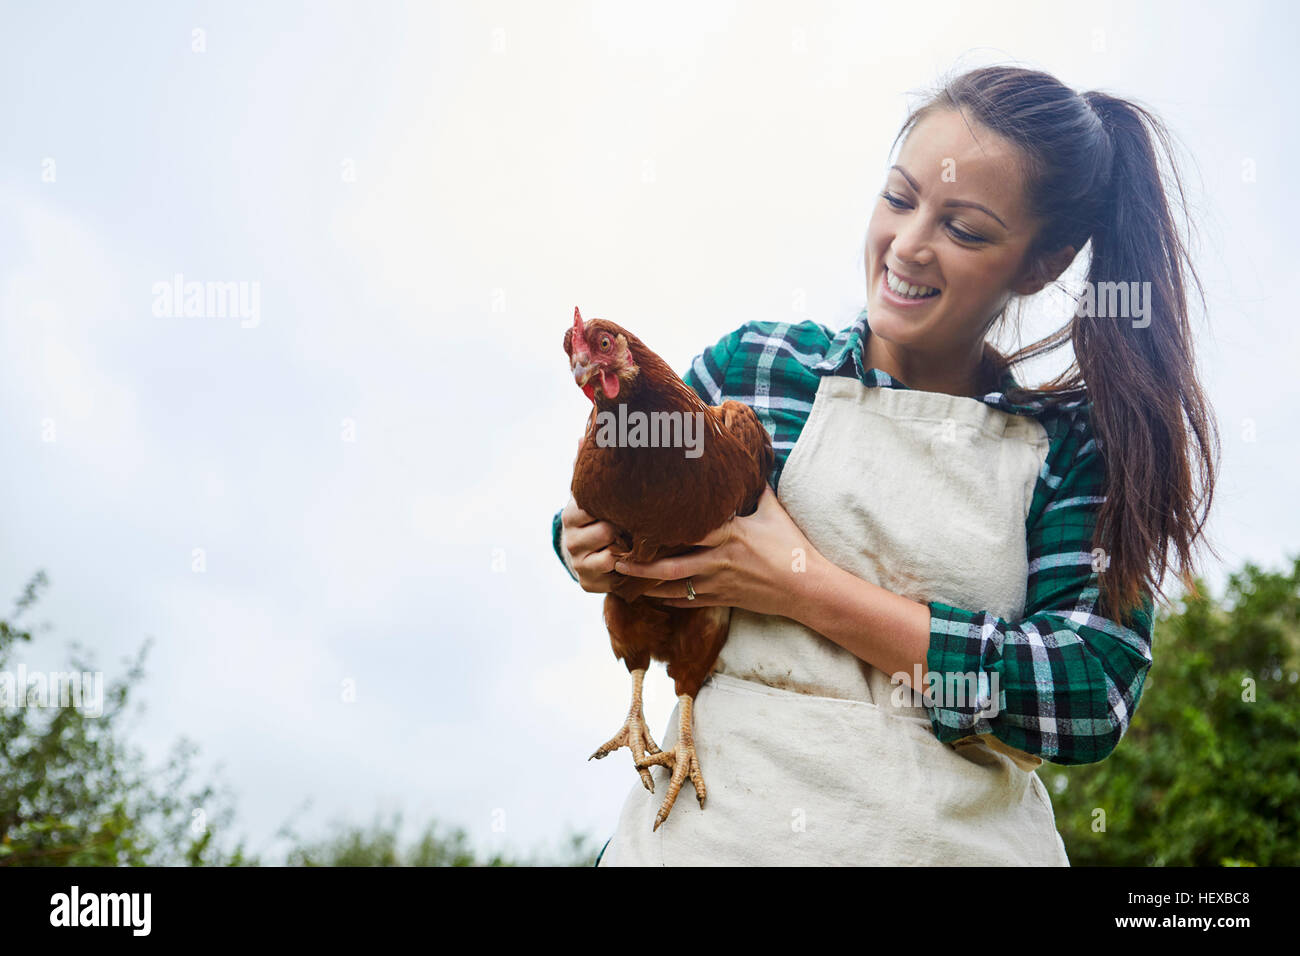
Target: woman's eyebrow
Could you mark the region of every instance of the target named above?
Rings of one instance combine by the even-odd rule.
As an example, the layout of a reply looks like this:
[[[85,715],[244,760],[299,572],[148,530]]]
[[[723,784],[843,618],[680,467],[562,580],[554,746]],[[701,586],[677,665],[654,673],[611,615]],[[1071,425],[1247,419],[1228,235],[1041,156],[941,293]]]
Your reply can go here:
[[[944,202],[944,207],[966,207],[978,209],[993,218],[1005,228],[1009,228],[1003,220],[991,210],[981,204],[970,201],[951,199]],[[898,171],[907,181],[913,190],[920,195],[921,191],[917,182],[900,166],[894,164],[890,168]]]

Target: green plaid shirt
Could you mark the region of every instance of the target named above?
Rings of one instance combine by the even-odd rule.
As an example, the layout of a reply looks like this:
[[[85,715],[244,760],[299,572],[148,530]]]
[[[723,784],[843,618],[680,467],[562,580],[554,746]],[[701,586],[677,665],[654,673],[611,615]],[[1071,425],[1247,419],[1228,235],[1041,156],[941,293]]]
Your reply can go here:
[[[996,717],[976,716],[983,708],[974,699],[964,706],[926,705],[934,732],[941,742],[952,742],[974,734],[991,733],[1009,745],[1057,764],[1092,763],[1108,757],[1124,733],[1139,701],[1151,659],[1153,603],[1148,592],[1142,608],[1123,624],[1098,616],[1099,581],[1090,547],[1104,488],[1104,462],[1089,423],[1090,402],[1012,404],[1003,393],[1016,384],[1008,370],[996,390],[981,397],[985,403],[1013,414],[1032,415],[1043,424],[1050,441],[1026,521],[1028,577],[1024,617],[1011,622],[984,611],[930,602],[930,644],[926,659],[928,671],[968,674],[997,675],[1000,699]],[[837,333],[815,323],[750,322],[695,358],[684,379],[710,405],[732,398],[752,406],[772,436],[776,457],[770,483],[777,489],[782,469],[810,414],[822,375],[850,375],[869,387],[908,388],[881,370],[864,368],[864,338],[870,334],[865,308],[850,327]],[[553,546],[559,556],[559,513],[552,522]]]

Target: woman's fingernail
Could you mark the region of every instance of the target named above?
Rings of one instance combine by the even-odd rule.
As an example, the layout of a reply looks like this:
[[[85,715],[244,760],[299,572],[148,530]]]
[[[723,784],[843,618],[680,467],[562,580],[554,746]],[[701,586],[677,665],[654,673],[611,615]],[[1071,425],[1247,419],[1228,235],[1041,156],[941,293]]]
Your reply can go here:
[[[614,568],[617,572],[622,573],[626,573],[627,568],[626,564],[620,561],[615,563]]]

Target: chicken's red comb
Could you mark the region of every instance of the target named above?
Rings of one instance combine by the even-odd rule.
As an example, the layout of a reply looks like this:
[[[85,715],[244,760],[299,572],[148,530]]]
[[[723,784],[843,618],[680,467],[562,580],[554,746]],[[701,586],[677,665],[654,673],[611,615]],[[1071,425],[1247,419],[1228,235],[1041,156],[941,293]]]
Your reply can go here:
[[[575,335],[585,338],[583,323],[582,319],[580,315],[579,308],[575,305],[574,326],[573,326]]]

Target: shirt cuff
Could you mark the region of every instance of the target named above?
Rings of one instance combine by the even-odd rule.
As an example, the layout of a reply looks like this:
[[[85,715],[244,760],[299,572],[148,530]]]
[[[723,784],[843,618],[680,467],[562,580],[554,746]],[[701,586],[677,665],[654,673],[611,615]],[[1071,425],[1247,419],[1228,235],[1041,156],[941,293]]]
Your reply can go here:
[[[956,608],[939,602],[929,602],[930,618],[930,643],[926,657],[927,669],[934,678],[926,681],[926,708],[936,737],[942,742],[951,743],[971,736],[994,733],[992,720],[1005,709],[1006,699],[1005,689],[1000,687],[997,662],[987,659],[991,651],[997,655],[997,647],[990,641],[996,631],[996,619],[985,613]]]
[[[569,562],[565,551],[562,546],[562,535],[561,512],[557,512],[553,519],[552,535],[553,539],[553,547],[557,556],[563,564],[566,570],[575,582],[579,580]]]

